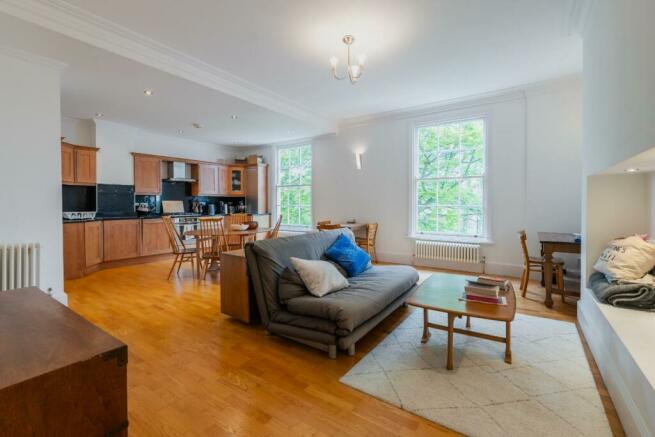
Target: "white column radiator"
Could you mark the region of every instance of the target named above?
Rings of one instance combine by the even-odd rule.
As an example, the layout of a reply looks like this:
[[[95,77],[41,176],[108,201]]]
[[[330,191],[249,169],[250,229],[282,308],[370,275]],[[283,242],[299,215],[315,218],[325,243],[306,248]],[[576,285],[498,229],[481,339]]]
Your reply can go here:
[[[33,286],[38,287],[40,275],[40,245],[37,243],[26,243],[24,244],[18,244],[0,245],[0,291]]]
[[[480,263],[480,245],[471,243],[448,242],[436,241],[416,240],[415,245],[415,256],[417,259],[434,260],[440,260],[453,262],[472,263]]]

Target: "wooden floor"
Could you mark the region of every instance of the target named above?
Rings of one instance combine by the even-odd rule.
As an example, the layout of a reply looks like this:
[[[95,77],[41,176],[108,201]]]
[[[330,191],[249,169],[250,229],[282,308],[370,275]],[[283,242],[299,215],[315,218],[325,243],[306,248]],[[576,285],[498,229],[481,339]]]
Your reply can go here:
[[[339,383],[339,378],[401,322],[412,309],[400,308],[357,344],[357,354],[353,358],[341,353],[336,361],[328,359],[325,353],[279,338],[266,336],[261,326],[249,327],[220,314],[218,301],[220,289],[216,276],[203,282],[193,281],[187,267],[180,278],[165,280],[170,263],[166,261],[101,271],[81,279],[66,282],[65,286],[72,309],[129,345],[129,364],[128,371],[130,436],[220,436],[309,435],[314,436],[411,435],[452,436],[458,434]],[[557,297],[553,309],[545,309],[542,292],[535,283],[525,299],[518,296],[518,311],[527,314],[575,322],[576,314],[575,303],[563,305]],[[623,434],[609,397],[601,385],[601,393],[615,436]]]

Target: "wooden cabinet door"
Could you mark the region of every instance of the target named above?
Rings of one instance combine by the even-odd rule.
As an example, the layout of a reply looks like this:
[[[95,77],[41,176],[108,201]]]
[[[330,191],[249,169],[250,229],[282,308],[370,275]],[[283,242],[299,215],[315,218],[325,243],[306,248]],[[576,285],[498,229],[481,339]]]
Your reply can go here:
[[[171,253],[172,251],[167,232],[163,220],[159,219],[142,219],[142,248],[141,255],[144,256]]]
[[[229,194],[228,183],[228,178],[229,172],[227,167],[220,165],[218,167],[218,174],[217,176],[218,180],[217,185],[218,183],[218,195],[225,195]]]
[[[245,195],[245,175],[243,167],[229,167],[228,172],[228,194],[233,195]]]
[[[111,261],[125,259],[135,258],[140,256],[141,231],[141,220],[137,219],[129,220],[105,220],[103,228],[103,249],[104,261]]]
[[[61,148],[61,160],[62,184],[70,184],[75,183],[75,149],[71,146],[67,144],[62,143]]]
[[[85,268],[85,257],[84,253],[85,249],[84,236],[85,231],[84,227],[84,223],[65,223],[63,226],[63,248],[64,270],[64,279],[75,279],[84,276]]]
[[[192,194],[200,196],[214,196],[219,195],[219,167],[221,166],[210,164],[198,164],[196,179],[197,179],[192,188]]]
[[[96,150],[90,149],[75,148],[74,152],[75,158],[75,183],[81,184],[96,185]]]
[[[84,222],[85,238],[85,263],[87,268],[93,266],[97,265],[103,262],[103,223],[100,221]]]
[[[134,176],[135,194],[142,195],[157,195],[161,193],[161,159],[156,157],[148,156],[134,155]]]

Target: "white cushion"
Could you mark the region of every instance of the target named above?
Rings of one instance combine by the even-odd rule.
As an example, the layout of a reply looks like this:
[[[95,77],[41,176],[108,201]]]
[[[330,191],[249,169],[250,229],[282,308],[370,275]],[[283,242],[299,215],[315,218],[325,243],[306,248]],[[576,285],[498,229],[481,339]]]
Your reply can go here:
[[[640,236],[636,235],[626,238],[613,240],[606,248],[595,264],[593,268],[603,273],[609,282],[620,281],[635,281],[645,276],[655,265],[655,244],[644,241]]]
[[[345,288],[349,285],[348,280],[338,271],[334,265],[326,261],[316,260],[307,260],[291,257],[291,261],[293,266],[309,291],[313,296],[321,297],[331,292]]]

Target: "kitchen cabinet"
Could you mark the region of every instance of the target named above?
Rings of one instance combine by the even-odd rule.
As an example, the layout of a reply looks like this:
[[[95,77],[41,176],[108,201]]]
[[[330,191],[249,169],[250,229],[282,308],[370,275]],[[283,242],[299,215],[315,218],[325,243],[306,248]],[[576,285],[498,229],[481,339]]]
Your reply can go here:
[[[227,169],[224,165],[205,163],[198,163],[193,170],[193,176],[196,181],[192,185],[192,194],[196,196],[219,196],[228,194],[227,185]]]
[[[236,196],[245,196],[245,171],[244,167],[240,167],[230,166],[228,169],[228,190],[226,194]]]
[[[85,223],[65,223],[63,226],[63,250],[64,272],[64,280],[76,279],[85,275],[85,257],[84,253],[85,245],[85,231],[84,227]]]
[[[135,258],[140,256],[141,236],[141,220],[137,219],[129,219],[127,220],[105,220],[103,228],[103,253],[105,262],[126,259]]]
[[[96,175],[96,158],[98,149],[91,147],[75,145],[69,143],[61,142],[61,160],[62,184],[71,185],[95,185],[97,180]]]
[[[103,262],[103,221],[93,221],[84,223],[84,237],[85,245],[84,249],[85,257],[85,264],[86,268],[96,266]]]
[[[70,184],[75,183],[75,150],[73,146],[63,143],[62,142],[61,149],[61,161],[62,183],[65,184]]]
[[[142,246],[141,255],[146,256],[164,254],[173,252],[172,251],[167,232],[163,220],[159,219],[144,219],[142,222]]]
[[[160,195],[162,190],[161,183],[161,158],[154,156],[135,154],[133,154],[134,166],[134,176],[135,194],[140,195]]]
[[[268,212],[268,164],[257,164],[255,165],[250,165],[245,169],[246,175],[246,206],[248,211],[253,214],[264,214]]]

